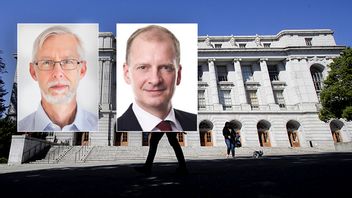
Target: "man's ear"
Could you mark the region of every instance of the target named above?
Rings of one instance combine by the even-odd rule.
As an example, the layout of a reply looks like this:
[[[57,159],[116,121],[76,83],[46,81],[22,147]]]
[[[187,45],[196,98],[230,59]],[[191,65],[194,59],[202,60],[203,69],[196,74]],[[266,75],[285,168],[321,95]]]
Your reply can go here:
[[[179,85],[181,81],[182,66],[180,65],[179,65],[177,70],[177,74],[176,85]]]
[[[130,76],[128,75],[130,75],[129,66],[128,67],[127,63],[124,63],[123,67],[123,71],[124,79],[127,84],[130,84],[131,82]]]
[[[87,69],[86,61],[82,61],[81,64],[80,70],[79,71],[80,79],[81,79],[86,75]]]
[[[37,81],[37,77],[36,72],[34,67],[35,67],[33,63],[30,63],[29,71],[32,78],[36,81]]]

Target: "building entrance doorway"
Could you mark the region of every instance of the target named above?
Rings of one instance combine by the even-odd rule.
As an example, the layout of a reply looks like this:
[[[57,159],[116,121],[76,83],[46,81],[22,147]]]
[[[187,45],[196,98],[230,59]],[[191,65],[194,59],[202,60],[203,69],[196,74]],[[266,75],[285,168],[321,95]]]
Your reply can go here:
[[[288,135],[291,148],[292,147],[300,147],[300,144],[298,136],[298,132],[296,131],[288,131]]]
[[[212,131],[201,131],[200,134],[200,140],[201,146],[213,146],[211,137],[212,133]]]
[[[185,146],[184,137],[184,133],[183,132],[179,132],[178,134],[177,132],[177,138],[180,145],[181,146]]]
[[[74,140],[75,138],[74,145],[79,146],[88,146],[89,144],[89,132],[75,132],[74,135]]]
[[[300,147],[299,133],[300,125],[297,121],[291,120],[286,124],[286,127],[288,135],[289,142],[291,147]]]
[[[259,142],[261,147],[271,147],[271,144],[269,136],[269,131],[265,130],[267,131],[258,131],[259,138]]]
[[[334,142],[335,143],[343,142],[342,136],[342,132],[341,132],[344,125],[340,120],[334,120],[330,122],[330,128]]]
[[[261,147],[271,147],[270,136],[269,130],[271,126],[271,125],[268,121],[264,120],[260,120],[262,121],[258,122],[257,127],[258,135],[259,139],[259,143]]]
[[[118,146],[128,146],[128,133],[126,132],[116,132],[115,135],[115,144],[113,145]]]

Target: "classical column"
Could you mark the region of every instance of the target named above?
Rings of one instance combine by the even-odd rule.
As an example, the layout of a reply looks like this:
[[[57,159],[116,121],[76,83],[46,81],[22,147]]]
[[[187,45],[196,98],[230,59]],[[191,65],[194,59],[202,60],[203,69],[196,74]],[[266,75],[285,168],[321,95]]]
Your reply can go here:
[[[213,104],[214,108],[214,110],[222,110],[222,106],[219,102],[219,95],[217,83],[217,75],[215,69],[215,63],[214,65],[215,60],[213,57],[212,59],[208,59],[209,72],[210,78],[209,86],[210,94],[210,103]]]
[[[264,96],[266,100],[266,104],[270,105],[268,106],[273,106],[275,103],[275,101],[273,93],[272,87],[268,70],[267,63],[268,58],[261,58],[260,61],[260,67],[262,74],[262,78],[261,87],[263,91],[262,94],[264,93]]]
[[[111,83],[111,62],[110,58],[101,58],[102,63],[101,76],[101,99],[100,99],[102,110],[109,110],[109,108],[111,101],[111,95],[110,91]]]
[[[104,60],[100,58],[99,59],[99,105],[101,106],[103,103],[103,93],[102,95],[103,91],[103,67],[105,60]]]
[[[240,58],[237,58],[233,59],[233,62],[235,70],[235,87],[237,95],[237,99],[236,97],[235,101],[238,101],[240,105],[247,104],[246,97],[246,95],[244,83],[242,75],[241,65],[240,63],[241,59]]]

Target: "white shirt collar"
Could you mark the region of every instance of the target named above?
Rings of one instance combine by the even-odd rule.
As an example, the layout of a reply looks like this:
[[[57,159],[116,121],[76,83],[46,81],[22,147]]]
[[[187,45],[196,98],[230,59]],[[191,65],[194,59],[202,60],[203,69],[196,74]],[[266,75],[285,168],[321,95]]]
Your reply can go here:
[[[152,132],[156,132],[160,131],[156,126],[163,120],[153,115],[141,108],[138,104],[134,102],[132,106],[133,111],[136,116],[139,123],[143,131],[147,132],[152,131]],[[173,108],[171,108],[170,112],[164,120],[166,121],[170,121],[171,122],[171,126],[173,131],[183,131],[182,127],[178,121],[175,116],[175,113]]]
[[[84,128],[84,121],[83,110],[77,104],[77,111],[75,116],[75,120],[71,124],[64,126],[61,130],[61,127],[53,123],[47,115],[43,108],[41,104],[39,104],[37,111],[35,115],[35,129],[40,129],[43,131],[81,131],[82,128]]]

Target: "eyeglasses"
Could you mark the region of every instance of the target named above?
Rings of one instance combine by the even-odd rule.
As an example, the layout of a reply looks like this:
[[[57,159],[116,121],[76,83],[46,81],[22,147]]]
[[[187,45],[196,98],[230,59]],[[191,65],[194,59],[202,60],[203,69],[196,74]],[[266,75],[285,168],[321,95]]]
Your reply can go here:
[[[59,63],[62,69],[65,70],[72,70],[76,69],[78,65],[82,63],[82,61],[79,61],[75,59],[66,59],[58,61],[50,60],[40,60],[33,63],[37,66],[38,66],[39,70],[48,71],[50,71],[54,69],[56,63]]]

